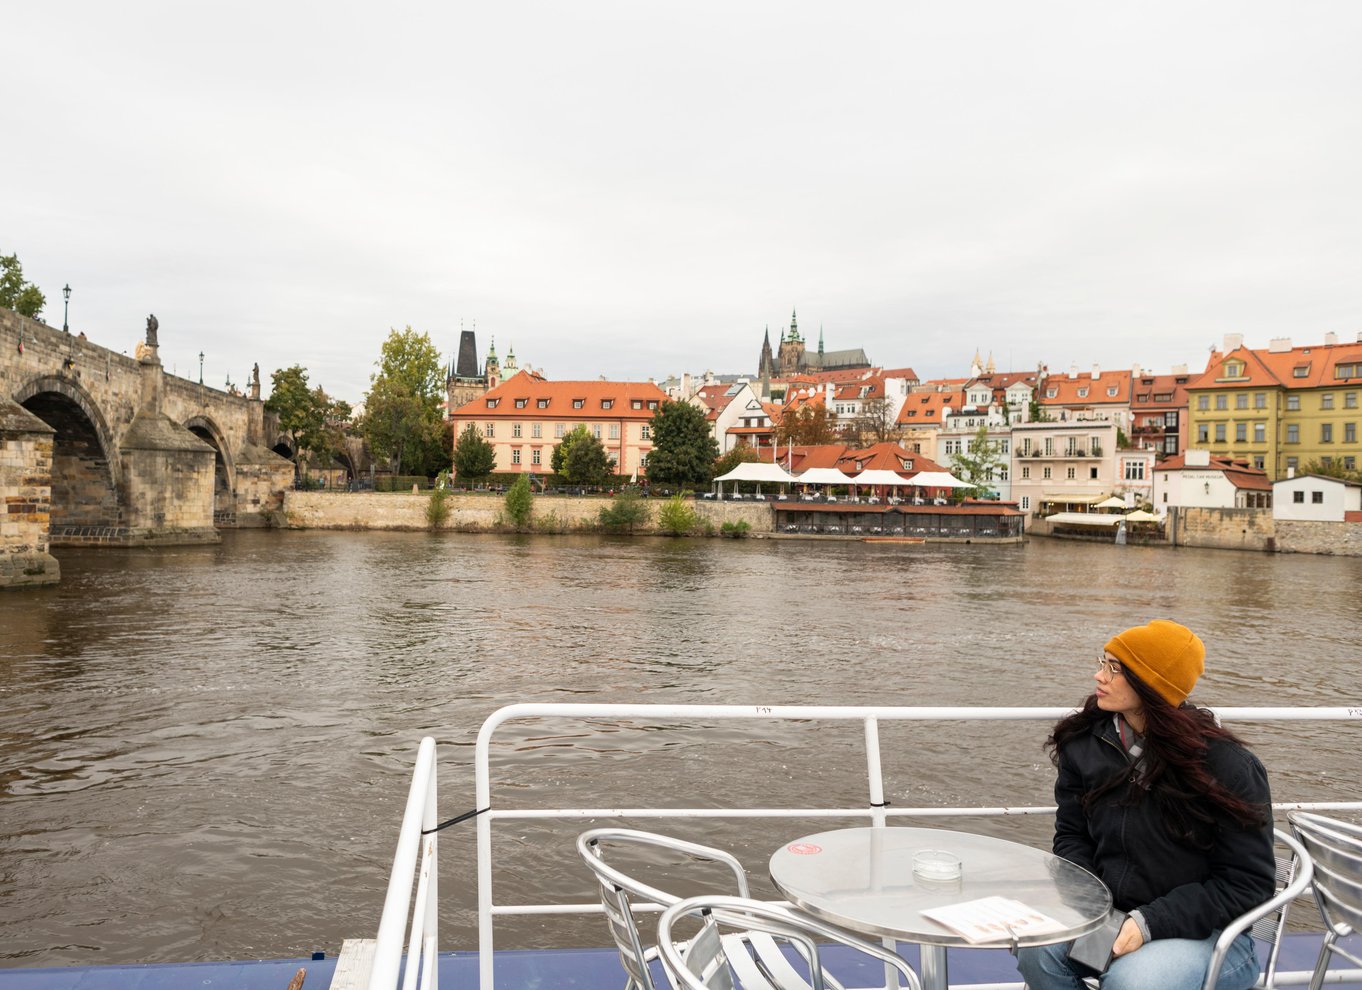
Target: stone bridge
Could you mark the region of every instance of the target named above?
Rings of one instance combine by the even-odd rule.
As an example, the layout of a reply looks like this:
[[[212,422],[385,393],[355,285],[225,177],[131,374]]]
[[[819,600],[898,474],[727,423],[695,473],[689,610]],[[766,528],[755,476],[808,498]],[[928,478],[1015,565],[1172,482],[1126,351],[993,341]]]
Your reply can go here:
[[[0,499],[0,584],[43,583],[48,546],[93,544],[126,546],[217,541],[219,527],[267,525],[293,478],[293,466],[286,458],[274,417],[264,411],[257,374],[244,395],[231,394],[164,373],[154,332],[133,358],[5,309],[0,309]]]

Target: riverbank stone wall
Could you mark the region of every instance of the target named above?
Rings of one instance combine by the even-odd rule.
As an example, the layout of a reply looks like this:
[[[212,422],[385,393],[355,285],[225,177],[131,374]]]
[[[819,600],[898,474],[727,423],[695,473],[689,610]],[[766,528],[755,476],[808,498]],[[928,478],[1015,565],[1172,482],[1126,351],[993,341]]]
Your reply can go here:
[[[0,396],[0,590],[56,583],[60,577],[59,563],[49,552],[49,525],[51,506],[52,462],[55,430],[15,402]]]
[[[1260,551],[1271,551],[1275,549],[1276,529],[1271,509],[1210,508],[1181,506],[1170,508],[1165,530],[1171,545],[1203,548]]]
[[[1362,556],[1362,522],[1345,522],[1294,520],[1276,520],[1276,550],[1286,553],[1304,553],[1345,556]]]
[[[420,530],[429,529],[425,514],[431,493],[354,493],[287,491],[284,497],[283,513],[286,527],[303,529]],[[599,512],[610,503],[604,498],[561,496],[535,496],[531,528],[551,532],[568,532],[598,523]],[[469,532],[482,532],[496,529],[504,511],[504,496],[451,493],[448,498],[449,519],[440,529]],[[703,528],[707,522],[717,530],[725,523],[747,522],[753,534],[773,532],[773,511],[765,504],[742,502],[713,503],[698,501],[693,503]],[[644,499],[651,519],[635,532],[656,532],[656,515],[665,499]]]

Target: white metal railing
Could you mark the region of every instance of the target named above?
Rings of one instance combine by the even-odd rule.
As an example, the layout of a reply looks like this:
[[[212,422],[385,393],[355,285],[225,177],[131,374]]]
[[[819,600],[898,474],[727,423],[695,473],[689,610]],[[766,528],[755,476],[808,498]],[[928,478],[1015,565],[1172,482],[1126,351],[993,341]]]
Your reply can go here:
[[[496,905],[493,898],[492,828],[500,820],[616,818],[843,818],[863,816],[879,827],[890,817],[969,817],[1053,814],[1055,806],[931,807],[885,807],[878,727],[880,721],[1040,721],[1053,722],[1074,710],[1066,707],[905,707],[589,704],[517,704],[498,709],[482,724],[475,747],[475,776],[480,990],[493,990],[494,918],[505,915],[597,913],[600,903]],[[774,808],[670,808],[644,807],[504,809],[493,807],[490,756],[494,734],[508,722],[544,718],[586,720],[606,718],[646,720],[649,724],[733,719],[759,722],[818,721],[862,722],[864,731],[867,804],[856,807]],[[434,740],[422,740],[381,922],[370,990],[394,990],[417,847],[424,847],[411,938],[414,956],[408,963],[403,990],[412,990],[417,958],[425,961],[421,990],[435,990],[435,834],[422,837],[422,830],[435,827]],[[1215,713],[1224,722],[1340,721],[1362,723],[1362,707],[1264,708],[1218,708]],[[1362,800],[1343,802],[1275,802],[1275,810],[1362,810]],[[1278,973],[1278,984],[1307,983],[1309,973]],[[1358,980],[1362,973],[1341,973]]]

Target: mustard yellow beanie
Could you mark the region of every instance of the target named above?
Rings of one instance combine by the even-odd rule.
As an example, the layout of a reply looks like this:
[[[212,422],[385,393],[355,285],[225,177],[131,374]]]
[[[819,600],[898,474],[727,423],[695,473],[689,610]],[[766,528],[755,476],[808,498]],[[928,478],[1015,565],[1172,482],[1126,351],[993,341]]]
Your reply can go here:
[[[1204,669],[1205,648],[1201,640],[1187,627],[1169,620],[1154,620],[1145,625],[1130,628],[1116,635],[1105,644],[1106,650],[1172,705],[1178,706],[1186,699]]]

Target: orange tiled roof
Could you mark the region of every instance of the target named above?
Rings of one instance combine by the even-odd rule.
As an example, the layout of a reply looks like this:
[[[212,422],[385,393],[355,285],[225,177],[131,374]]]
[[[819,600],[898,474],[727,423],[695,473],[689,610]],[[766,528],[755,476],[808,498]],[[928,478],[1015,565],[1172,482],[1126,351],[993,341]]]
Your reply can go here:
[[[453,415],[461,419],[529,418],[616,419],[648,420],[668,396],[652,382],[572,381],[549,381],[539,374],[521,371],[494,389],[458,408]]]
[[[1187,470],[1219,471],[1237,488],[1249,490],[1271,490],[1272,486],[1267,477],[1265,470],[1252,467],[1247,461],[1228,458],[1211,456],[1208,465],[1188,467],[1185,452],[1165,458],[1153,468],[1157,472],[1167,472]]]
[[[1362,342],[1302,346],[1279,351],[1239,347],[1227,353],[1213,352],[1203,373],[1188,383],[1187,389],[1242,387],[1316,388],[1336,384],[1362,384]],[[1244,364],[1243,374],[1232,378],[1225,374],[1225,364],[1231,360]],[[1340,378],[1336,372],[1338,364],[1353,372]]]
[[[927,471],[943,471],[945,468],[921,454],[908,451],[896,443],[890,442],[882,442],[867,448],[854,450],[848,449],[839,460],[838,467],[848,474],[855,474],[859,470],[879,469],[902,473],[906,471],[903,465],[907,461],[913,463],[912,473]],[[860,468],[855,467],[859,461]]]
[[[1076,378],[1057,375],[1048,375],[1040,389],[1039,401],[1043,405],[1073,405],[1124,404],[1130,402],[1132,372],[1127,369],[1116,371],[1100,371],[1095,378],[1089,373],[1079,373]],[[1052,388],[1057,394],[1052,398],[1047,395]],[[1108,394],[1110,388],[1116,388],[1116,395]]]
[[[826,400],[825,392],[822,387],[805,386],[807,388],[796,390],[792,389],[786,392],[784,410],[791,411],[813,405],[824,405]]]
[[[942,422],[942,408],[948,405],[957,411],[963,407],[966,394],[962,391],[943,391],[941,392],[913,392],[908,395],[898,414],[897,424],[901,426],[939,426]]]
[[[910,367],[905,367],[896,369],[885,369],[879,373],[880,377],[887,379],[906,379],[912,381],[917,381],[918,377],[915,371]]]
[[[1187,384],[1195,377],[1187,374],[1166,374],[1164,375],[1141,375],[1133,378],[1131,401],[1133,411],[1156,410],[1185,407],[1187,403]],[[1164,399],[1156,398],[1164,395]]]

